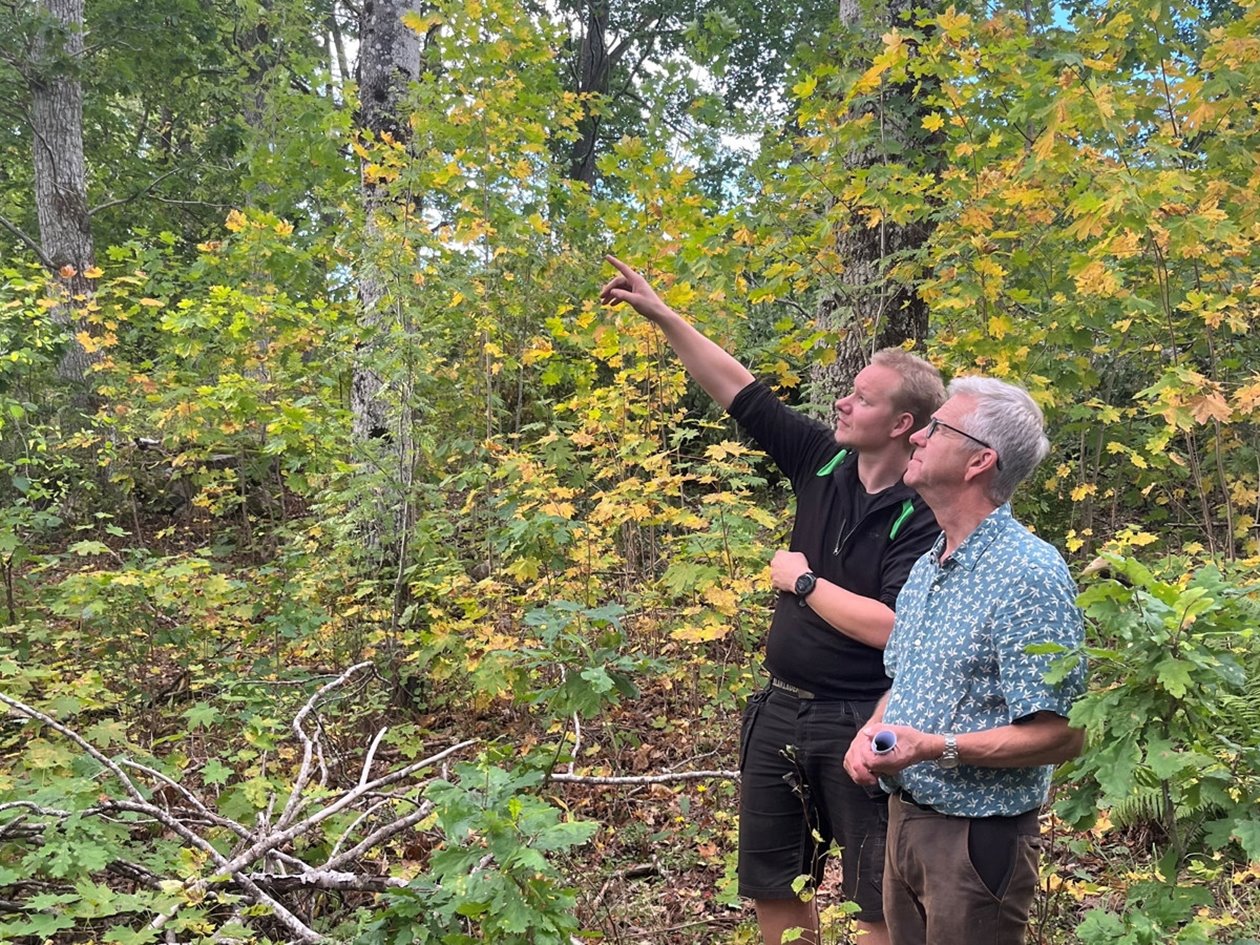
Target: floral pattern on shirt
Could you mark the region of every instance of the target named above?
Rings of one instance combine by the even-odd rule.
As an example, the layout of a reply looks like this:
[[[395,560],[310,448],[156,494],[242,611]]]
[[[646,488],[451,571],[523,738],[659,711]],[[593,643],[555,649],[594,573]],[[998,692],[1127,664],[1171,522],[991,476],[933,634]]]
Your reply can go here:
[[[1084,691],[1083,662],[1059,685],[1048,685],[1044,676],[1057,655],[1028,654],[1029,645],[1050,642],[1076,649],[1083,641],[1083,618],[1075,603],[1076,589],[1061,555],[1014,519],[1007,504],[992,512],[942,565],[939,559],[945,536],[915,564],[899,596],[894,627],[885,655],[886,669],[894,681],[883,719],[933,733],[962,733],[989,730],[1042,710],[1066,716],[1074,699]],[[919,802],[947,814],[971,817],[1015,815],[1038,807],[1047,797],[1053,766],[1022,768],[989,768],[966,765],[947,771],[931,761],[906,767],[895,779]]]

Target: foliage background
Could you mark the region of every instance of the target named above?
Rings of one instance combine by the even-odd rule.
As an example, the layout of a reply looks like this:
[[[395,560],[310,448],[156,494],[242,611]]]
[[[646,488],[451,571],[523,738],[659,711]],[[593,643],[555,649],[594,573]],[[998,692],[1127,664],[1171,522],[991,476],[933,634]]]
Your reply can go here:
[[[636,48],[604,92],[574,86],[570,64],[598,6],[546,9],[489,0],[418,8],[404,20],[425,41],[426,70],[405,92],[406,139],[363,133],[353,78],[354,11],[339,4],[139,5],[96,0],[86,5],[91,54],[69,68],[82,80],[97,262],[79,300],[30,251],[36,229],[24,102],[31,34],[50,28],[39,4],[19,3],[0,29],[0,81],[15,119],[0,126],[0,246],[0,561],[5,579],[2,693],[80,734],[102,757],[141,760],[235,822],[263,824],[299,778],[302,754],[290,722],[320,685],[365,660],[371,676],[322,706],[330,791],[355,783],[373,733],[387,724],[376,765],[402,764],[469,736],[483,744],[374,816],[429,802],[433,817],[357,858],[356,872],[407,881],[406,889],[302,893],[289,902],[319,934],[372,941],[560,941],[585,929],[616,939],[744,941],[751,933],[731,894],[734,786],[730,779],[598,787],[554,778],[734,767],[737,706],[759,682],[757,655],[770,604],[766,563],[785,538],[791,500],[773,472],[688,381],[649,324],[595,303],[608,250],[646,270],[669,302],[805,409],[818,409],[808,373],[870,324],[821,328],[820,301],[845,291],[845,234],[922,224],[926,242],[885,255],[867,293],[908,286],[929,306],[928,354],[948,374],[979,370],[1025,383],[1045,409],[1055,448],[1016,511],[1064,551],[1084,583],[1094,683],[1073,718],[1090,732],[1090,752],[1064,770],[1035,932],[1041,942],[1244,942],[1256,938],[1258,655],[1250,580],[1260,548],[1260,380],[1252,330],[1260,310],[1260,8],[1251,0],[1204,10],[1149,0],[1067,6],[883,10],[843,26],[812,4],[783,10],[784,39],[771,44],[743,3],[622,9],[613,27]],[[123,787],[85,746],[11,706],[0,727],[0,935],[19,941],[156,941],[150,917],[168,912],[188,939],[288,940],[273,911],[210,884],[212,858],[138,816],[103,818],[95,809]],[[350,393],[368,351],[393,425],[387,437],[357,437]],[[294,840],[294,852],[317,859],[360,825],[332,819]],[[573,180],[571,147],[600,118],[595,179]],[[59,356],[76,343],[96,359],[83,387],[57,378]],[[378,318],[364,318],[362,285],[382,286]],[[82,314],[76,335],[53,315],[72,301]],[[835,909],[828,934],[844,942],[852,932]]]

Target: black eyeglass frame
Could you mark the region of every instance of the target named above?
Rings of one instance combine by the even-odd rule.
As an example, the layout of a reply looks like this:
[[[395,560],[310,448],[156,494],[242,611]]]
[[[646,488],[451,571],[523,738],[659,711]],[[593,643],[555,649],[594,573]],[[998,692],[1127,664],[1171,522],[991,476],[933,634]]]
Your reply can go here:
[[[931,438],[938,428],[943,428],[967,438],[985,448],[992,450],[995,454],[995,465],[997,469],[1001,469],[1000,457],[995,447],[981,439],[959,428],[940,420],[934,416],[929,418],[925,440]]]

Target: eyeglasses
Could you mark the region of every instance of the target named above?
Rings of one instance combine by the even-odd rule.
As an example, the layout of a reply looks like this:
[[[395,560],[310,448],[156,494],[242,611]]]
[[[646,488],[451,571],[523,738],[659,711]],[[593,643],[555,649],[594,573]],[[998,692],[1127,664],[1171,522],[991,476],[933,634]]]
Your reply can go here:
[[[1000,471],[1001,465],[1000,457],[997,456],[997,450],[990,444],[957,427],[953,426],[934,417],[930,417],[924,439],[930,439],[938,428],[943,428],[967,438],[983,447],[995,451],[995,465]]]

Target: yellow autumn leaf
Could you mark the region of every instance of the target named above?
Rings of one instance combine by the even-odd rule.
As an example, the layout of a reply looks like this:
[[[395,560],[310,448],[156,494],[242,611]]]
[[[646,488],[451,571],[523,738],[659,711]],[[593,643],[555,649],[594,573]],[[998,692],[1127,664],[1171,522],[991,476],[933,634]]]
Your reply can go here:
[[[1033,151],[1034,156],[1043,161],[1048,159],[1053,152],[1056,139],[1054,128],[1047,128],[1038,138],[1034,144]]]
[[[1092,483],[1079,485],[1072,490],[1071,495],[1072,501],[1077,502],[1083,501],[1088,496],[1096,495],[1097,491],[1097,486]]]
[[[1239,388],[1235,393],[1233,398],[1236,406],[1240,411],[1247,412],[1253,411],[1260,403],[1260,379],[1254,383]]]
[[[734,592],[725,587],[714,585],[707,589],[702,598],[720,613],[730,616],[736,613],[738,605],[738,597]]]
[[[93,280],[101,278],[104,274],[103,270],[96,266],[91,266],[84,271],[83,275],[87,278]]]
[[[442,23],[442,17],[435,15],[423,15],[413,9],[403,14],[400,19],[404,26],[423,37],[434,27]]]
[[[792,88],[793,94],[799,99],[803,100],[809,98],[815,92],[817,85],[817,78],[813,75],[808,75],[804,79],[797,83]]]
[[[1013,323],[1009,316],[1003,314],[990,317],[988,324],[988,330],[990,335],[997,340],[1002,340],[1013,326]]]
[[[951,5],[946,11],[937,17],[937,24],[942,32],[946,34],[951,40],[960,40],[966,38],[971,21],[970,16],[958,13],[955,7]]]
[[[935,132],[941,129],[944,125],[944,121],[938,113],[934,113],[923,118],[921,124],[924,129],[930,132]]]
[[[229,212],[225,221],[225,228],[232,232],[241,232],[247,225],[247,218],[238,210],[234,209]]]
[[[530,346],[522,353],[522,363],[528,366],[550,358],[555,352],[550,340],[539,338],[533,341]]]
[[[672,639],[682,642],[703,643],[723,639],[731,632],[732,627],[721,625],[710,624],[701,626],[685,625],[672,631],[670,635]]]

